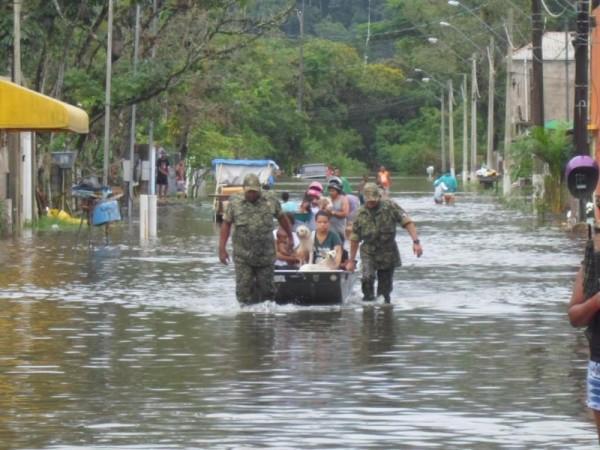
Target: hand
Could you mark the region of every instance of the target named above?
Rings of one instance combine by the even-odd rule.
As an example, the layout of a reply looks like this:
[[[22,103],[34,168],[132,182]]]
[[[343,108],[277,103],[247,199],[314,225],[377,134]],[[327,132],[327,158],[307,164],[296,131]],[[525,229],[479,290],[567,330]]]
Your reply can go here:
[[[230,259],[227,251],[224,248],[219,250],[219,259],[222,264],[227,265]]]
[[[417,257],[421,257],[423,253],[423,251],[422,247],[420,243],[413,243],[413,252]]]
[[[346,262],[346,270],[352,272],[354,272],[355,268],[355,264],[354,260],[351,259]]]

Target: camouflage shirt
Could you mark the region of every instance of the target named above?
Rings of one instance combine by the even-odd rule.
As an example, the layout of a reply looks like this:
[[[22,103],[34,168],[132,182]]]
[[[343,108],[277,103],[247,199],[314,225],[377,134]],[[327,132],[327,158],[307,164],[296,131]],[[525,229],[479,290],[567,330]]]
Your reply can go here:
[[[232,239],[234,260],[258,267],[272,265],[275,259],[275,251],[273,235],[273,218],[278,218],[283,214],[279,201],[267,195],[262,195],[253,203],[247,201],[242,193],[231,197],[223,216],[223,220],[234,225],[233,235]]]
[[[406,212],[397,204],[389,200],[380,200],[379,205],[371,209],[362,206],[358,212],[353,225],[351,240],[362,241],[361,250],[361,258],[370,260],[376,270],[382,270],[392,268],[401,265],[400,255],[395,239],[397,223],[404,227],[412,221]]]

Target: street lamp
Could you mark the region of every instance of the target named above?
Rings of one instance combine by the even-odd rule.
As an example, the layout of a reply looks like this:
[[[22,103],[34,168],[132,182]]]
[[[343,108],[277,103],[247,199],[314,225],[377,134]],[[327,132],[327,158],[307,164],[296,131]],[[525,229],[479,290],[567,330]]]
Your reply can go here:
[[[481,17],[474,13],[473,10],[464,5],[460,2],[456,0],[448,0],[448,4],[452,6],[459,6],[463,8],[470,14],[477,18],[481,23],[501,41],[507,43],[507,40],[502,36],[497,33],[494,29],[490,27],[488,23],[484,21]]]
[[[445,21],[441,21],[440,20],[439,25],[443,27],[449,27],[453,29],[459,33],[462,37],[473,45],[477,50],[477,51],[482,52],[481,48],[467,35],[461,30],[453,25]]]
[[[441,41],[436,37],[431,36],[427,38],[428,42],[435,45],[439,43],[443,45],[446,49],[450,51],[459,59],[468,64],[468,60],[466,59],[457,52],[450,46],[446,44],[443,40]]]

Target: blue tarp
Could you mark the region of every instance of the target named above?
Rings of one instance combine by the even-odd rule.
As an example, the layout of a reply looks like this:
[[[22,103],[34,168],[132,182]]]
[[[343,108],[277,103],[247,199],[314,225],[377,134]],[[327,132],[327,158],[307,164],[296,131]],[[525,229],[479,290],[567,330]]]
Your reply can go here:
[[[247,166],[252,166],[263,167],[271,165],[276,169],[279,169],[278,165],[274,161],[270,160],[247,160],[225,159],[213,159],[212,164],[213,169],[220,164],[224,165]]]

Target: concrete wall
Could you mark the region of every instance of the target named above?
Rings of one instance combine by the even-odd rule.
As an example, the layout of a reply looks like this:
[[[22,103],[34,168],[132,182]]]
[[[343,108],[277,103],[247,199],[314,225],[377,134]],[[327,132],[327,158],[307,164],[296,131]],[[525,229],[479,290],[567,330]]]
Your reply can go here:
[[[568,62],[568,86],[565,65],[565,61],[544,61],[544,121],[554,120],[573,121],[573,108],[575,65],[573,60]],[[532,67],[531,62],[527,61],[527,75],[524,70],[525,65],[524,61],[513,61],[513,70],[511,78],[512,108],[513,123],[529,122],[531,115],[531,89]]]

